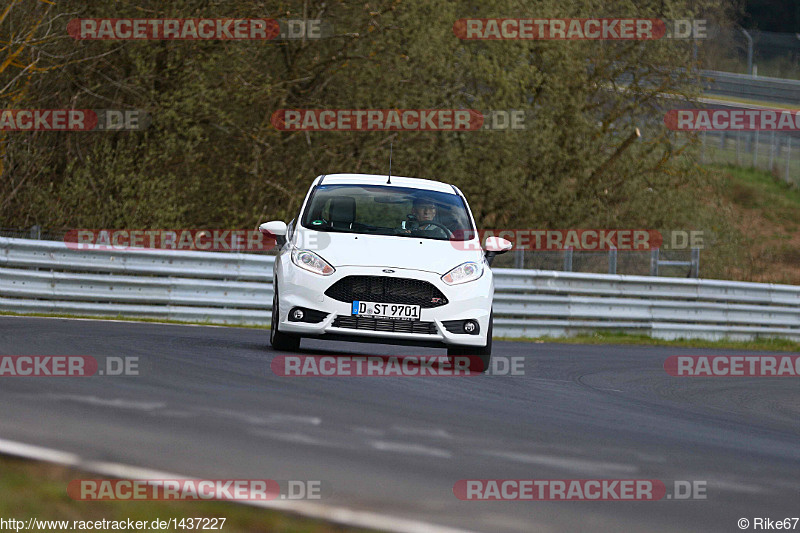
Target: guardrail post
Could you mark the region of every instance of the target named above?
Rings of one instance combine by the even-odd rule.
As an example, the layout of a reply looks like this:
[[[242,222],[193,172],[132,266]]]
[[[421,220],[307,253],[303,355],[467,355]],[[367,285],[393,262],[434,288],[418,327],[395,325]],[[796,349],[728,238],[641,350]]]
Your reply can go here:
[[[564,250],[564,267],[563,271],[572,272],[572,268],[573,250],[572,248],[568,248]]]
[[[659,249],[657,248],[651,249],[650,276],[658,276]]]
[[[30,228],[30,238],[33,239],[37,240],[41,240],[41,228],[39,225],[35,225]]]
[[[690,277],[699,278],[699,271],[700,249],[698,248],[691,248],[691,266]]]
[[[609,274],[617,274],[617,249],[612,247],[609,251]]]

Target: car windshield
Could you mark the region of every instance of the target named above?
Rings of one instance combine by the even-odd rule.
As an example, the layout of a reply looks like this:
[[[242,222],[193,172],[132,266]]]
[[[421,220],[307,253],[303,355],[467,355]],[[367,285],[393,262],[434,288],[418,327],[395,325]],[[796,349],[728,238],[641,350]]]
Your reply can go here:
[[[302,218],[302,226],[319,231],[331,231],[362,234],[372,234],[444,240],[467,240],[474,232],[464,201],[456,194],[394,186],[350,185],[331,184],[316,186]]]

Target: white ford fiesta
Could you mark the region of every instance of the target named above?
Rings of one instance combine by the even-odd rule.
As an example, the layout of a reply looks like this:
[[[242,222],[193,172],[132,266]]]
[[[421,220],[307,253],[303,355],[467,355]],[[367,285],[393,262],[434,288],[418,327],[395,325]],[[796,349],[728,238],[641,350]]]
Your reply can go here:
[[[336,174],[317,177],[309,189],[297,218],[288,224],[278,220],[262,224],[259,229],[275,238],[280,249],[274,265],[274,291],[270,340],[274,350],[297,351],[302,337],[447,348],[449,357],[469,356],[486,370],[491,362],[494,284],[490,265],[493,257],[512,248],[509,241],[491,236],[482,248],[466,198],[456,186],[430,180],[382,175]]]

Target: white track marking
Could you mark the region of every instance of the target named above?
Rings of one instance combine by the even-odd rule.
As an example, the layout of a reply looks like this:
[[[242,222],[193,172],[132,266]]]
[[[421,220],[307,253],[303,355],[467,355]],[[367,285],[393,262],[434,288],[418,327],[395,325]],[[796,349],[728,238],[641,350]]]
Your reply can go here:
[[[293,432],[281,432],[262,429],[256,429],[249,432],[255,435],[292,443],[303,444],[315,446],[336,447],[340,447],[327,441],[320,440],[302,433]]]
[[[69,401],[91,405],[123,409],[136,410],[151,411],[164,408],[167,404],[163,402],[144,402],[127,400],[118,398],[114,399],[107,399],[94,396],[88,396],[64,394],[47,394],[46,397],[52,399]]]
[[[487,455],[503,458],[521,463],[534,464],[584,473],[587,472],[604,474],[635,473],[639,471],[638,467],[634,465],[577,459],[560,456],[506,452],[483,452]]]
[[[318,426],[321,424],[321,419],[317,417],[297,415],[281,413],[273,413],[262,416],[251,415],[244,413],[231,410],[211,408],[204,408],[200,410],[247,423],[253,425],[265,425],[277,423],[297,423]]]
[[[442,458],[452,458],[452,453],[446,450],[421,445],[384,441],[370,441],[369,444],[374,448],[381,451],[415,454],[416,455],[424,455]]]
[[[421,428],[415,427],[393,426],[392,425],[391,430],[400,434],[422,436],[443,439],[451,439],[453,438],[446,430],[438,428]]]

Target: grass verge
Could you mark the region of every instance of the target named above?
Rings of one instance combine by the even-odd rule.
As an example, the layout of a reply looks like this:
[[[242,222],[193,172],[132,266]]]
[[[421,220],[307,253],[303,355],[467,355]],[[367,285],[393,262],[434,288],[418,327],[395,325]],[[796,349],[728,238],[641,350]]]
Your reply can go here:
[[[150,323],[165,324],[190,325],[211,326],[245,328],[258,329],[270,329],[268,325],[234,324],[219,323],[207,321],[185,321],[156,318],[132,317],[119,315],[115,316],[66,314],[30,313],[23,313],[4,311],[0,311],[0,316],[38,317],[51,318],[62,318],[92,320],[107,320]]]
[[[800,343],[786,339],[772,338],[755,339],[750,341],[722,340],[714,341],[698,339],[681,339],[671,340],[657,339],[642,335],[636,335],[614,332],[594,332],[596,333],[569,337],[508,338],[494,339],[499,340],[519,342],[578,344],[598,345],[602,344],[615,345],[639,345],[726,349],[745,350],[774,351],[800,352]]]
[[[284,512],[254,508],[250,506],[227,502],[186,501],[80,501],[71,499],[67,494],[67,484],[74,479],[97,479],[101,476],[85,473],[63,466],[0,455],[0,518],[26,521],[30,519],[70,521],[68,531],[72,531],[73,521],[126,520],[151,522],[156,519],[163,520],[190,518],[226,518],[222,533],[244,533],[269,531],[279,533],[354,533],[371,531],[332,524],[324,521],[299,517]]]

